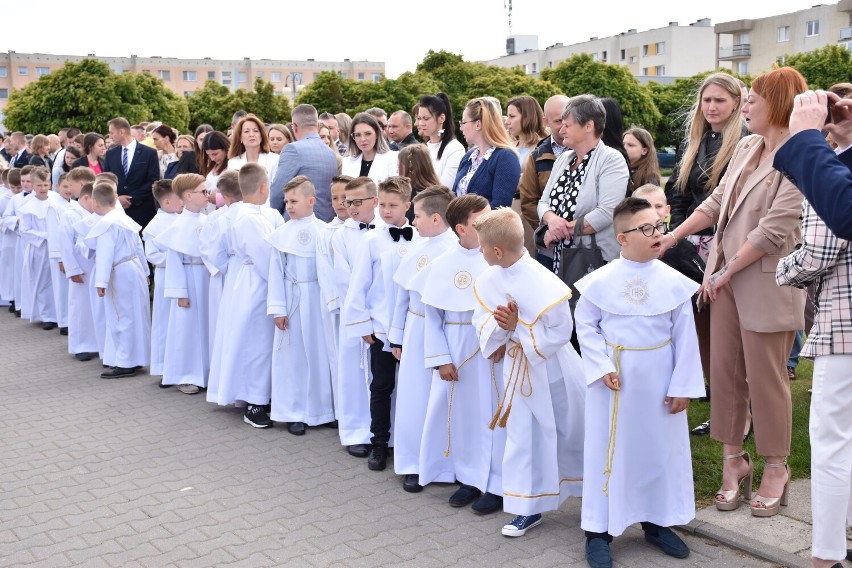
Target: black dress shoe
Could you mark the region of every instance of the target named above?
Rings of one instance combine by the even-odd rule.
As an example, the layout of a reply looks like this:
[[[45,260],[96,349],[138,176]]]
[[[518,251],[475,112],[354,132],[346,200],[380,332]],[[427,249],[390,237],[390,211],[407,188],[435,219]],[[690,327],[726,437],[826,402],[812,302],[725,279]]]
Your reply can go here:
[[[40,327],[44,330],[51,330],[56,328],[57,326],[58,325],[54,322],[43,322]]]
[[[162,376],[158,384],[159,388],[164,389],[172,387],[174,385],[168,385],[163,383],[163,381]]]
[[[17,309],[16,309],[14,313],[16,318],[17,316],[18,318],[22,317],[21,314],[21,310]]]
[[[83,352],[75,354],[75,359],[82,362],[89,361],[93,358],[93,354],[89,352]]]
[[[127,377],[135,376],[137,372],[135,368],[131,368],[113,367],[113,368],[100,374],[100,377],[104,379],[111,379]]]
[[[60,335],[65,336],[69,335],[68,334],[68,328],[66,327],[60,327],[59,330]]]
[[[355,444],[357,445],[352,445],[347,448],[349,454],[355,457],[364,458],[369,455],[370,448],[370,444]]]
[[[450,506],[455,507],[463,507],[471,503],[481,496],[481,491],[475,487],[463,484],[449,499]]]
[[[492,493],[486,492],[473,503],[472,508],[474,512],[482,515],[494,513],[502,509],[503,503],[503,498]]]
[[[288,427],[288,432],[294,435],[300,436],[306,434],[306,424],[301,422],[291,422]]]
[[[324,427],[332,429],[338,429],[338,422],[337,420],[333,420],[333,421],[323,424]]]
[[[412,493],[416,493],[422,491],[423,487],[419,483],[419,475],[415,474],[406,474],[403,478],[403,489],[407,492]]]
[[[12,301],[9,306],[8,310],[10,314],[14,314],[16,310],[14,301]]]
[[[371,449],[368,458],[368,468],[373,471],[381,471],[386,468],[388,448],[384,445],[374,445]]]

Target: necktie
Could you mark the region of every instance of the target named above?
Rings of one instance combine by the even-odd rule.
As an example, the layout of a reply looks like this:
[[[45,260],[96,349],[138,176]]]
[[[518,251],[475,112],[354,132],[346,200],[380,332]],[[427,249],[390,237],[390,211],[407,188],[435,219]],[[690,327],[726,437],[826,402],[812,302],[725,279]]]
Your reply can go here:
[[[360,223],[359,224],[359,230],[367,230],[374,229],[375,225],[374,224]]]
[[[410,241],[413,237],[413,228],[409,226],[401,228],[394,227],[390,227],[389,230],[390,235],[396,243],[400,240],[400,237],[404,238],[406,241]]]
[[[127,147],[123,147],[122,150],[122,165],[125,176],[127,176],[129,168],[128,165],[128,151]]]

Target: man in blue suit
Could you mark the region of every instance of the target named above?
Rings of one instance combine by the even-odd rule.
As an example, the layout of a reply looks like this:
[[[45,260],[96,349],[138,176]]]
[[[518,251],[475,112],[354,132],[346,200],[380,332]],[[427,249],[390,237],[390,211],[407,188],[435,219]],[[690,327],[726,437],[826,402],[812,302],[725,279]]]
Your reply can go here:
[[[840,99],[835,93],[820,91],[809,91],[796,96],[790,123],[791,138],[777,151],[773,166],[797,186],[820,217],[837,237],[848,240],[852,239],[852,99]],[[838,152],[833,151],[819,130],[823,128],[828,131],[838,146]],[[828,100],[833,102],[832,123],[826,124]]]
[[[11,157],[8,161],[10,168],[22,168],[30,163],[31,154],[27,150],[27,143],[26,138],[23,132],[15,132],[10,135],[10,149],[9,153]]]
[[[297,141],[285,146],[281,152],[278,168],[270,187],[270,206],[277,209],[284,215],[283,198],[283,187],[297,175],[306,175],[316,188],[316,204],[314,210],[316,216],[327,223],[335,217],[331,202],[331,180],[337,173],[337,156],[318,136],[318,115],[315,107],[305,104],[297,106],[291,113],[293,127]]]
[[[128,216],[144,228],[155,215],[156,207],[152,191],[152,183],[160,178],[159,159],[155,150],[139,143],[131,134],[129,121],[120,117],[110,120],[108,124],[109,134],[115,144],[106,152],[104,172],[113,172],[118,177],[118,199]]]

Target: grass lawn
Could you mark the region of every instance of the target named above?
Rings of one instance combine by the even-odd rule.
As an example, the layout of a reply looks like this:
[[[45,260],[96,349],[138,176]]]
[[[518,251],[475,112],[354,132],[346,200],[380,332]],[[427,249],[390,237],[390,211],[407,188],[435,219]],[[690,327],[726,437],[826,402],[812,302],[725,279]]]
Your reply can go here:
[[[791,382],[793,409],[792,442],[790,455],[788,461],[794,478],[810,478],[809,418],[810,396],[807,390],[811,388],[813,366],[812,361],[801,358],[797,370],[797,379]],[[714,440],[707,436],[690,436],[691,441],[696,502],[699,507],[711,504],[715,493],[721,485],[722,459],[722,445]],[[690,429],[709,419],[710,403],[693,401],[688,411],[689,425]],[[763,468],[763,461],[757,455],[752,434],[744,446],[755,462],[755,472],[754,489],[758,488]]]

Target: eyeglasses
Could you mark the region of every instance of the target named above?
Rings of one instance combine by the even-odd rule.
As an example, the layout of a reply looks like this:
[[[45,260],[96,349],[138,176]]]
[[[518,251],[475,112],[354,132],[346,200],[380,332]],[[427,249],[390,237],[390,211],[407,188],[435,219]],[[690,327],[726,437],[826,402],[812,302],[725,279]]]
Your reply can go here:
[[[661,234],[667,234],[667,227],[665,221],[661,221],[655,225],[648,223],[643,224],[631,229],[622,232],[622,234],[626,234],[630,232],[637,231],[641,231],[642,234],[647,237],[652,237],[655,230]]]
[[[365,198],[361,199],[345,200],[343,202],[346,207],[359,207],[366,201],[367,201],[372,198]]]
[[[470,120],[464,121],[466,120],[461,120],[459,121],[459,125],[461,128],[464,124],[476,122],[479,119],[474,119],[476,120]]]

